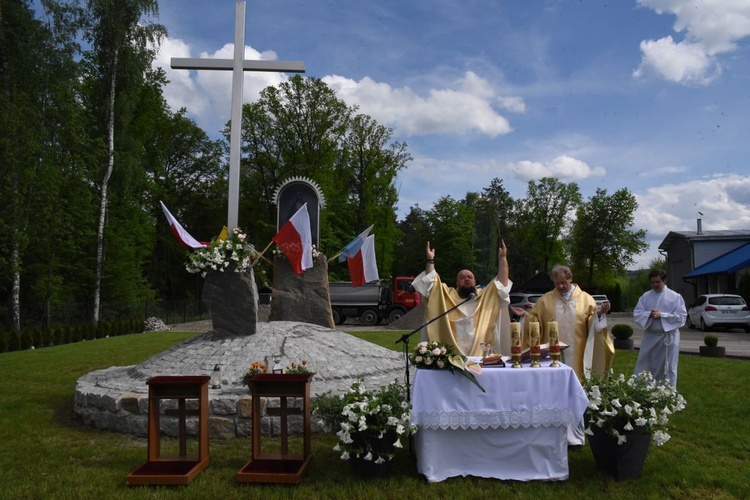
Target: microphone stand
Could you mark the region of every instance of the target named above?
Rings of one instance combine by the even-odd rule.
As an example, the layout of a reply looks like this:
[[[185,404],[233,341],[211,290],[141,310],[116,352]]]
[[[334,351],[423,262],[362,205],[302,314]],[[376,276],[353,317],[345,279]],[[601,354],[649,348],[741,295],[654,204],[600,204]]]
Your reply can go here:
[[[409,333],[403,335],[395,342],[398,343],[403,342],[405,362],[405,375],[407,398],[407,402],[411,402],[410,393],[410,380],[409,357],[409,338],[416,333],[427,327],[428,325],[445,316],[467,302],[475,298],[476,296],[473,292],[470,296],[444,312],[415,329]]]

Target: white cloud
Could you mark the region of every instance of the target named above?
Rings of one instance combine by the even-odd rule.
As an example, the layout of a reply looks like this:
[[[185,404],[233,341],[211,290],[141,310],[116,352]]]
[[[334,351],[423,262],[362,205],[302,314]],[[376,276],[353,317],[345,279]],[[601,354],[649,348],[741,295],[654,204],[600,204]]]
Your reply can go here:
[[[430,89],[424,97],[408,87],[395,88],[385,83],[380,83],[366,77],[358,81],[336,75],[324,77],[323,81],[336,91],[337,95],[350,105],[355,104],[359,106],[361,112],[371,116],[377,121],[397,129],[399,133],[408,135],[445,134],[480,134],[492,138],[509,133],[512,129],[507,119],[494,109],[491,103],[497,100],[507,109],[517,112],[523,112],[525,107],[521,98],[496,96],[495,91],[487,81],[472,72],[467,72],[464,77],[455,83],[454,88]]]
[[[664,167],[645,171],[638,174],[641,177],[652,177],[662,175],[668,175],[681,174],[686,172],[689,170],[687,167],[667,166],[669,167]]]
[[[632,73],[636,77],[645,76],[648,72],[652,72],[671,82],[678,83],[692,83],[702,85],[710,83],[720,72],[719,66],[706,52],[700,44],[693,44],[686,42],[675,43],[670,35],[659,40],[647,40],[641,42],[640,47],[643,54],[641,65]]]
[[[164,89],[164,96],[171,108],[175,111],[183,107],[187,108],[198,124],[211,135],[220,131],[231,116],[232,71],[204,70],[173,70],[170,66],[171,57],[185,58],[196,57],[191,55],[189,45],[178,39],[165,38],[152,66],[163,68],[170,82]],[[273,72],[255,72],[247,71],[244,76],[243,89],[243,102],[248,103],[257,100],[261,90],[271,85],[277,85],[286,79],[286,74]],[[277,60],[277,54],[271,50],[261,53],[247,45],[243,56],[247,60]],[[233,44],[229,43],[213,53],[202,52],[198,58],[233,59]]]
[[[654,251],[670,231],[696,231],[698,212],[702,213],[702,230],[750,229],[750,177],[735,175],[718,175],[708,178],[694,180],[680,184],[668,184],[650,188],[645,193],[635,194],[639,205],[635,218],[635,227],[646,230]]]
[[[588,178],[594,176],[602,176],[606,174],[606,170],[602,167],[591,167],[584,162],[575,158],[565,155],[561,155],[546,163],[527,161],[520,161],[510,166],[511,172],[517,177],[523,180],[536,180],[546,177],[553,177],[563,181],[570,181]]]
[[[684,32],[685,39],[676,44],[670,35],[657,40],[643,40],[640,45],[643,56],[640,66],[634,71],[634,76],[639,77],[651,72],[676,83],[699,84],[707,84],[720,73],[718,55],[736,50],[739,41],[750,36],[750,2],[743,0],[636,0],[639,6],[649,8],[660,14],[671,14],[677,17],[673,27],[676,33]]]

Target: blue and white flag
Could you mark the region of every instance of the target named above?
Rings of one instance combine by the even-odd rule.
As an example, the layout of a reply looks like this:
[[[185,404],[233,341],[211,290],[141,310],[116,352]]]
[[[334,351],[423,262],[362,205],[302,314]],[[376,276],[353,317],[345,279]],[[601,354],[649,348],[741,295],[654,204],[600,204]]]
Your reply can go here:
[[[379,275],[377,266],[374,241],[374,235],[369,235],[359,251],[351,258],[347,259],[351,279],[353,288],[379,279]]]
[[[370,232],[373,228],[374,224],[368,227],[368,228],[346,245],[339,255],[338,262],[344,262],[348,258],[353,258],[359,251],[362,246],[366,240]]]

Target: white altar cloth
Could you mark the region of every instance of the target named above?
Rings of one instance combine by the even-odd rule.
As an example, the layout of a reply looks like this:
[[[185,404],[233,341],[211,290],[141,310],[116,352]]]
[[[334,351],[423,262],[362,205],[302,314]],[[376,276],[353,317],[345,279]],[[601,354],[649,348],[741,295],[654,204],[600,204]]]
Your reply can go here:
[[[420,426],[414,437],[418,471],[431,482],[441,481],[449,477],[469,475],[507,480],[566,480],[569,474],[567,451],[567,425],[577,425],[587,407],[588,399],[573,370],[566,365],[549,369],[549,360],[543,360],[543,368],[531,368],[527,364],[520,369],[506,368],[486,368],[476,378],[485,389],[486,394],[460,373],[453,374],[446,370],[417,369],[412,392],[412,423]]]

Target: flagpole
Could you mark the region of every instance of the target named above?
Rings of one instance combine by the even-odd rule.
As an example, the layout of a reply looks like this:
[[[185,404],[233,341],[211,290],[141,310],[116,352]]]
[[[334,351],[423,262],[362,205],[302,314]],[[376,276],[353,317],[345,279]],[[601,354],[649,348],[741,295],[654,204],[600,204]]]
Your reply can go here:
[[[268,244],[263,250],[256,258],[254,262],[250,265],[251,268],[255,266],[257,262],[261,259],[265,260],[270,263],[270,261],[264,257],[263,258],[264,253],[268,250],[273,243],[272,239]]]
[[[326,262],[329,263],[330,263],[340,255],[342,254],[346,247],[347,246],[345,246]]]

